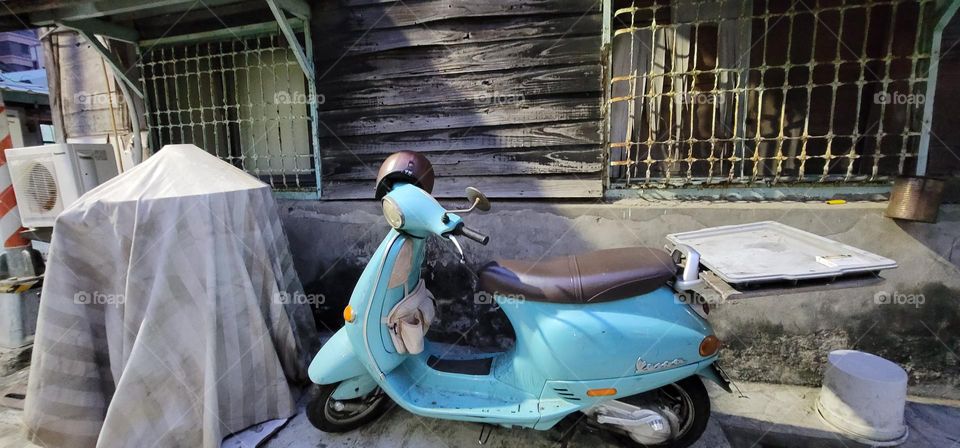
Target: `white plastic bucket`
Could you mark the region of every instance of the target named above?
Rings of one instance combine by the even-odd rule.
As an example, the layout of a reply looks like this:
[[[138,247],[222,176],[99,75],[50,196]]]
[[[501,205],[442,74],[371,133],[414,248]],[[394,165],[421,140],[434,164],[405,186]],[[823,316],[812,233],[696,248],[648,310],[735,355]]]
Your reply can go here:
[[[829,424],[843,432],[849,437],[860,442],[876,446],[890,446],[899,444],[906,440],[908,432],[904,419],[907,385],[907,374],[899,365],[875,355],[852,350],[837,350],[828,354],[828,364],[817,405],[821,417]]]

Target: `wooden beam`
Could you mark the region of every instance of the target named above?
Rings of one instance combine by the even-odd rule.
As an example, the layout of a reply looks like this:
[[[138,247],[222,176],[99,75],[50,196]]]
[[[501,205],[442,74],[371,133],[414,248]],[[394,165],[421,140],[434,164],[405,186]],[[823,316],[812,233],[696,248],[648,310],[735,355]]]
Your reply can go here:
[[[460,0],[425,0],[414,2],[398,2],[378,3],[349,8],[347,22],[352,29],[363,31],[370,29],[406,26],[422,26],[427,23],[450,19],[469,18],[473,19],[500,16],[516,17],[522,15],[547,14],[565,14],[582,15],[589,12],[600,11],[601,3],[597,0],[540,0],[492,1]]]
[[[493,198],[597,198],[603,195],[602,181],[599,172],[576,176],[497,176],[438,178],[432,195],[439,198],[463,198],[465,187],[472,186],[478,188],[487,196]],[[336,182],[324,182],[324,199],[373,199],[375,192],[375,179],[364,181]]]
[[[267,0],[267,3],[289,45],[293,51],[296,59],[301,68],[311,85],[315,83],[315,73],[313,60],[307,57],[305,50],[298,39],[283,11],[279,6],[276,0]],[[307,45],[312,44],[308,42]]]
[[[243,0],[206,0],[202,3],[195,0],[154,0],[147,2],[140,0],[103,0],[93,1],[76,2],[72,5],[54,9],[39,11],[28,14],[29,22],[36,26],[44,26],[51,25],[56,21],[89,19],[106,17],[121,14],[143,12],[148,12],[153,9],[174,6],[183,6],[201,8],[228,3],[235,3]]]
[[[376,81],[393,78],[449,75],[461,73],[540,67],[551,65],[575,65],[597,64],[601,62],[600,48],[601,40],[599,34],[595,36],[563,38],[524,39],[498,42],[475,43],[450,46],[432,46],[401,48],[369,55],[348,56],[339,61],[332,59],[316,61],[319,80],[356,81]]]
[[[496,98],[484,101],[461,101],[415,106],[376,107],[319,113],[322,136],[338,136],[379,135],[391,133],[459,128],[475,128],[504,125],[591,120],[600,120],[601,114],[599,95],[581,97],[557,97],[526,99],[521,96],[501,100]]]
[[[136,84],[127,76],[126,72],[119,63],[113,56],[109,50],[101,43],[97,37],[86,30],[77,30],[77,32],[87,40],[95,50],[97,50],[107,63],[112,69],[115,76],[122,82],[126,84],[138,97],[142,99],[144,95],[140,87]],[[137,118],[132,116],[131,119],[132,120]]]
[[[302,0],[274,0],[280,8],[297,17],[303,19],[307,19],[310,17],[311,13],[310,5]]]
[[[599,13],[586,15],[554,16],[520,16],[490,17],[480,21],[461,22],[453,21],[442,21],[428,27],[421,25],[369,30],[363,32],[355,31],[339,35],[345,42],[333,42],[340,48],[350,48],[344,55],[353,56],[360,54],[372,53],[399,48],[432,46],[504,41],[522,39],[567,38],[597,35],[601,31],[603,19]]]
[[[602,91],[600,64],[571,66],[555,66],[493,72],[488,71],[426,77],[416,77],[385,79],[374,82],[362,81],[321,83],[317,90],[324,95],[323,111],[332,111],[350,108],[372,107],[407,106],[481,100],[490,103],[500,103],[540,96],[590,92],[596,92],[598,97]]]
[[[227,39],[232,39],[267,32],[274,32],[279,31],[279,25],[274,21],[262,23],[238,26],[236,27],[216,29],[208,31],[170,36],[165,36],[161,38],[141,40],[138,44],[141,47],[149,48],[158,45],[163,45],[204,41],[211,41]],[[305,24],[302,20],[297,19],[290,20],[291,25],[299,29],[303,28]]]
[[[585,146],[529,147],[510,149],[499,148],[465,151],[436,152],[427,154],[432,163],[437,178],[487,175],[491,176],[595,173],[603,170],[602,148],[598,145],[583,145]],[[374,180],[377,173],[370,167],[378,167],[387,156],[382,154],[358,155],[342,151],[323,151],[323,180],[329,181]]]
[[[6,15],[8,12],[15,15],[58,8],[70,5],[77,2],[74,0],[13,0],[4,2],[5,8],[0,8],[0,15]]]
[[[595,145],[599,148],[602,142],[598,120],[569,123],[560,123],[520,124],[509,126],[447,129],[383,134],[370,136],[342,137],[330,137],[321,140],[320,147],[326,155],[346,150],[361,157],[366,154],[380,154],[384,156],[400,150],[411,150],[421,152],[451,153],[455,151],[477,150],[490,148],[513,149],[542,146],[552,146]]]
[[[23,19],[16,15],[3,15],[2,7],[0,9],[0,32],[17,31],[24,29]]]
[[[106,37],[115,40],[131,43],[136,43],[139,39],[139,34],[136,30],[99,19],[84,19],[80,20],[58,21],[56,25],[75,30],[85,30],[95,35]]]

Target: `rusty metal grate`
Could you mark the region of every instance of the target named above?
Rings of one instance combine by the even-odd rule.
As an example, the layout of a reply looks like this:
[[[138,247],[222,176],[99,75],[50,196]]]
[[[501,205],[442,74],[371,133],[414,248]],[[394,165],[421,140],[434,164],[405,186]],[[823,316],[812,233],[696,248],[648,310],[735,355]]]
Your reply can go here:
[[[914,172],[919,152],[934,13],[934,1],[879,1],[805,0],[789,1],[673,0],[613,1],[608,109],[611,186],[663,187],[714,184],[765,184],[811,182],[866,182],[887,180],[892,175]]]
[[[288,45],[278,32],[206,41],[152,46],[142,54],[141,70],[148,111],[147,117],[152,145],[156,150],[167,144],[192,143],[254,175],[278,190],[316,190],[314,159],[309,130],[310,120],[309,106],[317,99],[309,97],[305,77]]]

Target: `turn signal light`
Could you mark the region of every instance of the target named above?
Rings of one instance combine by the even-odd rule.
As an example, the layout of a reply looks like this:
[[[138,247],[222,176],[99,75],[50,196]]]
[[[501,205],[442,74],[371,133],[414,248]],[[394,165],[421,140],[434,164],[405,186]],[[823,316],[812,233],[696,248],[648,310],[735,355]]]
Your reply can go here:
[[[709,335],[703,339],[699,347],[699,352],[702,357],[708,357],[714,355],[719,349],[721,345],[720,341],[717,337],[713,335]]]
[[[354,321],[356,316],[355,315],[350,305],[349,305],[343,309],[343,317],[345,321],[346,322],[350,323]],[[701,350],[702,352],[702,347]]]
[[[592,389],[588,390],[586,394],[590,397],[607,396],[615,395],[617,393],[617,389],[613,388],[602,388],[598,389]]]

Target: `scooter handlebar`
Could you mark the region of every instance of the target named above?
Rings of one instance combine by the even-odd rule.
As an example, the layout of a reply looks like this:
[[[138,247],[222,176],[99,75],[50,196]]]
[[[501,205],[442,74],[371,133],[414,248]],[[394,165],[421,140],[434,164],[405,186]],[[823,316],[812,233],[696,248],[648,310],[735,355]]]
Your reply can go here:
[[[463,236],[476,242],[482,245],[486,245],[489,241],[489,236],[485,235],[462,224],[460,224],[453,233],[457,235]]]

